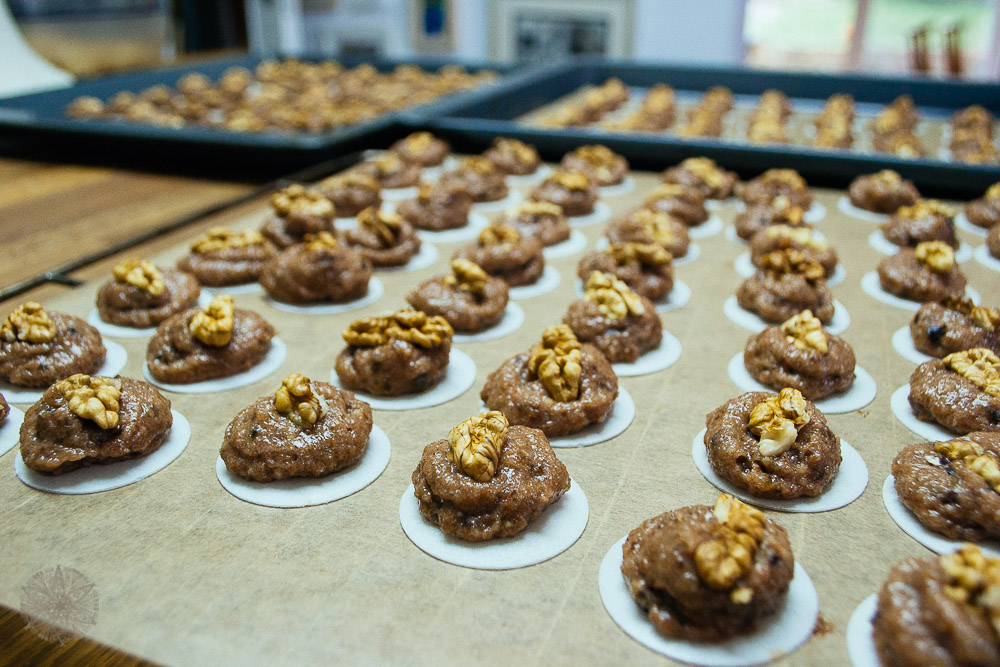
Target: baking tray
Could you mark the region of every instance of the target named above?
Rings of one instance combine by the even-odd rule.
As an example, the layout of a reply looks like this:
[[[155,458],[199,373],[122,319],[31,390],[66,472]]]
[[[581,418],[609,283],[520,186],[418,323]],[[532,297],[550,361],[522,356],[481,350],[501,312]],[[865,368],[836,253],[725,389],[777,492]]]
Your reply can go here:
[[[1000,114],[1000,85],[949,81],[924,78],[895,78],[768,71],[708,66],[669,66],[597,59],[582,59],[503,83],[479,96],[452,106],[447,115],[430,117],[427,121],[455,141],[468,141],[473,149],[483,146],[497,135],[511,136],[535,144],[546,158],[553,159],[585,142],[599,142],[626,156],[636,167],[661,169],[688,157],[705,155],[748,177],[774,166],[798,169],[811,183],[843,188],[855,176],[885,168],[894,169],[917,184],[925,194],[960,197],[978,196],[991,184],[1000,180],[1000,165],[970,165],[933,158],[902,158],[882,153],[816,149],[800,144],[755,144],[727,139],[679,137],[675,135],[611,131],[598,127],[546,128],[519,122],[519,118],[568,95],[583,86],[596,85],[611,77],[618,77],[631,87],[644,88],[663,82],[680,91],[703,91],[716,84],[730,88],[739,103],[739,96],[755,96],[772,87],[784,91],[797,105],[813,106],[817,111],[828,96],[839,92],[853,95],[860,111],[887,104],[901,94],[911,95],[923,118],[944,121],[954,111],[977,103]]]
[[[252,69],[262,61],[283,56],[248,55],[220,58],[87,80],[66,89],[0,99],[0,140],[7,140],[15,145],[30,145],[32,151],[79,156],[90,156],[99,160],[126,158],[157,166],[164,160],[236,166],[263,165],[277,170],[303,167],[355,149],[363,142],[369,146],[377,143],[377,134],[396,124],[403,112],[412,123],[445,113],[462,102],[467,94],[482,93],[482,89],[457,93],[415,108],[383,115],[366,121],[320,133],[269,132],[241,133],[202,127],[166,128],[117,120],[77,120],[64,117],[63,110],[75,98],[85,94],[105,99],[122,90],[138,91],[157,84],[174,85],[185,73],[200,72],[215,80],[228,68],[237,66]],[[401,64],[413,64],[425,69],[437,69],[445,65],[461,65],[472,71],[492,69],[503,75],[515,72],[514,65],[487,62],[472,62],[432,56],[405,58],[371,58],[346,56],[335,59],[349,67],[368,62],[381,71],[388,71]],[[332,58],[298,57],[311,62]]]

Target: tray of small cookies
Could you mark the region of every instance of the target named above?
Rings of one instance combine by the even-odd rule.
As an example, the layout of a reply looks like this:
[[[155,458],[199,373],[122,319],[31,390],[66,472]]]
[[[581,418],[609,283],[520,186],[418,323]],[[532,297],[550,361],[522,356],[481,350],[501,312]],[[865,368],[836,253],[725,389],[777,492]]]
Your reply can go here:
[[[931,193],[965,196],[981,191],[1000,178],[1000,155],[994,143],[995,114],[1000,113],[1000,91],[990,83],[919,78],[898,78],[851,74],[798,73],[712,66],[664,65],[600,59],[582,59],[552,68],[527,81],[498,86],[489,94],[453,108],[447,115],[430,120],[437,128],[454,132],[464,140],[483,140],[499,134],[533,143],[551,160],[582,143],[607,145],[641,167],[696,156],[710,157],[748,177],[766,166],[794,168],[814,182],[843,187],[855,175],[885,168],[896,170]]]
[[[994,268],[959,256],[961,243],[985,247],[983,236],[960,226],[942,240],[957,214],[953,203],[928,201],[899,174],[863,174],[849,191],[820,188],[786,167],[744,179],[703,156],[641,172],[609,146],[575,145],[560,163],[545,163],[534,146],[499,137],[479,155],[456,154],[442,137],[414,132],[372,152],[346,171],[287,186],[269,198],[200,223],[185,244],[145,257],[118,257],[87,272],[88,282],[48,302],[11,305],[0,325],[0,378],[43,395],[2,400],[0,502],[19,509],[0,527],[1,603],[46,617],[68,591],[34,584],[58,566],[99,601],[99,612],[59,617],[96,639],[161,662],[295,660],[500,662],[513,659],[723,665],[786,663],[926,664],[928,648],[913,640],[947,619],[975,642],[977,658],[1000,653],[991,604],[997,581],[994,522],[988,515],[1000,487],[998,285]],[[125,351],[120,369],[100,369],[99,340]],[[945,638],[933,655],[955,657],[969,645]],[[58,360],[70,377],[43,377],[33,370]],[[965,212],[978,221],[993,204],[988,192]],[[901,621],[908,604],[925,610],[918,625]],[[868,239],[873,229],[897,249],[891,256]]]

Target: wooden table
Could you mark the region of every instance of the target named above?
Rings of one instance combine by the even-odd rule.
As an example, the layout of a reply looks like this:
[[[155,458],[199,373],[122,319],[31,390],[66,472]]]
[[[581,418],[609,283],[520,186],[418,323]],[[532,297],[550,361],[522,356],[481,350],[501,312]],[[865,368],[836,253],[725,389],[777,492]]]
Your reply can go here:
[[[101,250],[114,243],[150,231],[170,221],[251,193],[256,183],[216,181],[98,167],[55,164],[0,158],[0,244],[5,252],[0,268],[0,287],[7,286]],[[152,664],[82,636],[34,630],[23,615],[0,604],[0,665],[88,664],[141,665]],[[152,252],[169,246],[214,223],[206,220],[143,245],[143,252]],[[44,301],[68,288],[50,283],[7,301],[12,304],[31,299]],[[77,271],[82,279],[104,273],[127,252]]]

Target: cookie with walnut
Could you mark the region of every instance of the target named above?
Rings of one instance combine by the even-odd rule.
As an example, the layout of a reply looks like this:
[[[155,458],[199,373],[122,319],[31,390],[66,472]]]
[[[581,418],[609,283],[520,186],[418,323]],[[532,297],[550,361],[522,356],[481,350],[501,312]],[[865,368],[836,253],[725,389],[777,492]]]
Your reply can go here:
[[[530,199],[552,203],[560,206],[565,214],[572,217],[588,215],[594,211],[598,198],[597,182],[586,172],[575,170],[558,169],[530,193]]]
[[[969,298],[958,299],[950,298],[939,303],[931,302],[922,305],[909,324],[909,331],[915,348],[925,354],[935,357],[943,357],[950,353],[973,348],[986,348],[1000,355],[1000,309],[975,306]]]
[[[450,151],[450,147],[448,143],[428,132],[415,132],[396,142],[389,147],[389,152],[393,153],[405,162],[417,164],[422,167],[434,167],[442,164]]]
[[[221,287],[253,282],[257,280],[265,264],[278,254],[278,249],[259,232],[255,230],[236,232],[225,227],[214,227],[190,246],[190,253],[178,262],[178,269],[195,276],[202,285]]]
[[[442,187],[457,190],[464,190],[469,193],[474,203],[492,202],[501,200],[508,196],[509,190],[505,180],[505,175],[492,161],[480,156],[469,156],[459,162],[458,166],[442,174],[438,184]]]
[[[1000,432],[1000,357],[986,348],[974,348],[966,351],[952,353],[939,360],[935,359],[919,365],[911,375],[909,383],[910,390],[908,401],[915,417],[925,422],[936,423],[955,433],[964,434],[979,431]]]
[[[490,276],[478,266],[468,260],[454,259],[451,263],[452,274],[433,278],[422,283],[406,295],[406,301],[416,309],[431,315],[439,315],[445,318],[456,332],[473,333],[483,331],[497,324],[503,319],[509,299],[509,288],[503,279]]]
[[[717,165],[714,160],[704,157],[687,158],[679,164],[666,170],[662,175],[661,180],[665,183],[674,183],[691,187],[699,191],[705,199],[721,200],[729,197],[739,179],[735,173],[726,170]]]
[[[171,315],[196,304],[201,291],[197,280],[190,274],[177,270],[157,267],[147,260],[130,259],[116,265],[112,272],[112,279],[103,284],[97,294],[97,308],[101,320],[115,325],[142,329],[155,326]]]
[[[903,179],[897,172],[890,170],[883,170],[873,174],[858,176],[849,185],[847,194],[851,204],[861,209],[877,213],[891,214],[902,206],[910,206],[916,203],[920,197],[920,193],[911,181]]]
[[[535,173],[541,165],[541,158],[534,146],[513,138],[499,137],[493,140],[492,146],[483,153],[483,157],[494,163],[500,171],[508,175],[519,176],[527,176]]]
[[[639,208],[629,212],[609,224],[606,231],[606,236],[611,243],[623,243],[656,244],[661,246],[675,258],[687,255],[691,243],[687,225],[677,218],[661,211],[643,208]]]
[[[340,242],[330,233],[322,232],[316,236],[310,235],[305,243],[296,245],[286,249],[267,263],[261,271],[260,282],[271,298],[285,303],[300,304],[327,303],[343,303],[356,300],[366,295],[373,272],[372,262],[357,251]]]
[[[38,302],[26,302],[5,317],[0,326],[0,378],[16,386],[35,388],[44,388],[61,379],[77,373],[94,374],[104,365],[107,353],[100,334],[94,327],[77,317],[54,311],[46,311]]]
[[[413,227],[399,214],[371,207],[362,211],[357,216],[358,227],[346,231],[343,235],[343,239],[350,248],[358,252],[375,267],[394,267],[403,266],[420,251],[421,241]]]
[[[577,275],[582,280],[586,280],[595,271],[612,274],[624,282],[636,293],[653,301],[658,301],[670,294],[674,284],[672,261],[672,255],[661,246],[654,243],[644,243],[626,242],[624,243],[611,243],[607,249],[585,255],[578,264]]]
[[[629,171],[629,164],[625,158],[603,145],[583,145],[564,155],[560,165],[565,169],[582,171],[591,175],[599,187],[603,187],[617,185],[623,182]]]
[[[353,217],[363,210],[370,207],[379,207],[382,203],[380,182],[371,176],[354,171],[349,171],[326,178],[315,187],[334,204],[336,214],[340,217]]]
[[[895,255],[887,257],[880,261],[877,267],[877,273],[880,285],[883,290],[900,298],[923,302],[939,302],[950,298],[959,299],[963,297],[968,282],[955,259],[954,249],[942,241],[930,241],[918,244],[915,248],[903,248]]]
[[[286,248],[302,242],[307,234],[316,234],[323,231],[334,232],[335,207],[331,200],[319,192],[307,190],[301,184],[294,184],[283,189],[274,195],[271,200],[273,214],[263,225],[260,232],[278,248]]]
[[[785,249],[770,252],[762,258],[762,267],[752,276],[741,283],[736,294],[738,303],[741,308],[757,315],[766,322],[780,323],[807,309],[825,325],[832,320],[835,310],[832,294],[826,284],[824,269],[817,261],[794,249]]]
[[[916,247],[919,243],[927,241],[941,241],[957,250],[959,243],[955,232],[954,211],[940,201],[920,199],[913,206],[902,206],[891,215],[888,221],[881,225],[882,235],[892,244],[902,247]]]
[[[646,353],[658,348],[662,341],[662,324],[652,303],[646,298],[635,293],[622,281],[610,274],[594,271],[586,282],[584,297],[571,303],[563,319],[581,342],[591,343],[598,347],[612,363],[633,363]]]
[[[489,275],[501,278],[511,287],[533,284],[541,277],[545,267],[542,242],[538,238],[523,235],[513,227],[501,224],[492,224],[481,231],[476,241],[458,251],[454,258],[467,260],[482,268]]]

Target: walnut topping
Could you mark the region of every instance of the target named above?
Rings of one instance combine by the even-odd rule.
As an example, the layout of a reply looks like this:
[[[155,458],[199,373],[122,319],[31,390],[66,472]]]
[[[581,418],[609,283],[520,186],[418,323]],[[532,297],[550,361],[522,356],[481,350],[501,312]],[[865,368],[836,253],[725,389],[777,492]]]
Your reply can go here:
[[[214,227],[208,231],[206,235],[191,245],[191,251],[197,254],[203,254],[214,251],[245,247],[264,244],[265,240],[262,234],[256,230],[248,230],[241,232],[237,232],[225,227]]]
[[[382,211],[379,207],[371,206],[361,211],[357,216],[357,221],[361,228],[367,229],[374,233],[385,246],[391,246],[397,241],[403,225],[403,219],[398,213]]]
[[[819,239],[813,230],[807,227],[798,227],[787,224],[777,224],[766,227],[764,231],[767,237],[772,239],[780,237],[787,239],[791,242],[801,245],[820,252],[827,250],[829,246],[826,242]]]
[[[792,388],[784,388],[779,394],[757,404],[749,415],[749,428],[752,433],[760,437],[759,446],[761,455],[765,457],[775,457],[787,451],[795,441],[799,430],[810,421],[810,416],[806,408],[806,402],[799,390]]]
[[[1000,182],[992,184],[985,192],[984,199],[991,200],[1000,200]]]
[[[54,322],[39,303],[31,301],[25,303],[9,314],[0,325],[0,339],[12,343],[16,341],[23,341],[31,343],[47,343],[53,339],[56,331]]]
[[[904,205],[897,209],[896,215],[905,219],[916,220],[928,218],[934,216],[940,216],[950,219],[954,217],[955,212],[951,207],[946,205],[938,200],[932,199],[921,199],[909,206]]]
[[[537,157],[537,152],[535,148],[525,143],[515,139],[501,138],[495,142],[495,147],[501,154],[513,156],[519,162],[523,164],[533,163]]]
[[[951,270],[955,263],[954,251],[951,246],[941,241],[929,241],[919,243],[916,247],[915,251],[916,259],[932,271],[936,273],[946,273]]]
[[[486,483],[492,480],[497,471],[501,452],[507,441],[509,423],[500,411],[490,411],[468,418],[450,430],[448,439],[451,448],[447,455],[448,459],[455,463],[461,472],[478,482]]]
[[[786,225],[793,226],[805,225],[804,216],[805,212],[801,206],[793,205],[790,199],[785,195],[778,195],[770,202],[770,206],[778,216],[778,219],[783,221]]]
[[[815,282],[824,279],[825,272],[821,264],[813,258],[807,256],[799,250],[792,248],[770,251],[761,258],[761,269],[767,273],[775,275],[788,274],[802,274],[809,282]]]
[[[624,266],[635,263],[643,266],[656,267],[671,264],[673,257],[663,246],[656,243],[645,244],[633,242],[611,243],[607,251],[614,259],[617,266]]]
[[[777,168],[767,170],[761,177],[764,182],[778,183],[787,185],[796,191],[803,191],[807,189],[807,184],[804,178],[794,169],[786,169]]]
[[[312,215],[327,218],[334,217],[334,206],[332,202],[319,192],[308,190],[299,184],[293,184],[272,195],[271,204],[276,213],[283,218],[293,214],[304,215]]]
[[[812,314],[811,310],[806,309],[784,322],[781,326],[782,331],[786,334],[786,340],[800,350],[804,350],[810,347],[817,350],[822,354],[826,354],[828,350],[827,338],[822,328],[822,322]]]
[[[162,273],[152,263],[147,260],[129,259],[115,266],[113,270],[113,275],[116,281],[134,286],[154,296],[163,295],[165,288]]]
[[[666,247],[672,246],[675,240],[675,237],[670,222],[670,216],[665,213],[648,209],[638,209],[633,215],[633,219],[641,224],[645,229],[653,238],[656,243]]]
[[[894,187],[902,184],[902,178],[899,173],[892,170],[882,170],[874,174],[874,180],[879,183]]]
[[[941,359],[945,365],[969,380],[988,395],[1000,398],[1000,357],[987,348],[974,348],[968,350],[952,353]]]
[[[591,186],[591,178],[584,172],[577,170],[560,169],[551,175],[547,180],[567,189],[574,191],[587,191]]]
[[[557,325],[546,328],[542,334],[541,343],[532,349],[528,361],[528,371],[540,380],[551,397],[558,402],[568,402],[576,399],[579,394],[582,369],[582,354],[579,342],[568,325]]]
[[[274,394],[275,407],[278,412],[283,414],[298,426],[303,429],[315,424],[320,417],[327,411],[328,407],[323,397],[314,391],[310,379],[300,373],[292,373],[283,380],[281,385]]]
[[[460,291],[476,294],[482,293],[490,277],[483,269],[473,262],[465,259],[458,258],[451,261],[452,275],[445,276],[444,281],[447,285],[454,287]]]
[[[344,339],[349,345],[357,347],[376,347],[394,340],[399,340],[428,349],[440,346],[446,340],[450,340],[454,330],[443,316],[429,316],[421,310],[403,309],[391,315],[379,317],[366,317],[351,323],[342,335]]]
[[[674,183],[661,183],[648,194],[643,201],[645,206],[649,206],[666,199],[684,198],[691,194],[690,190],[683,185]]]
[[[725,180],[722,172],[714,161],[709,158],[700,157],[686,159],[680,163],[681,169],[692,173],[713,189],[724,187]]]
[[[1000,309],[996,308],[989,308],[976,306],[969,298],[960,298],[950,297],[944,301],[943,305],[947,308],[960,312],[970,317],[979,326],[989,331],[995,331],[1000,325]]]
[[[370,160],[375,166],[377,173],[381,176],[389,176],[401,172],[406,166],[402,160],[396,155],[392,153],[386,153]]]
[[[699,544],[694,553],[694,561],[699,576],[708,587],[717,590],[733,589],[729,598],[736,604],[748,604],[752,598],[752,591],[745,587],[733,588],[738,580],[751,570],[756,552],[764,535],[765,517],[760,510],[745,504],[728,494],[721,494],[713,507],[713,514],[717,522],[715,529],[716,536]]]
[[[234,306],[232,297],[228,295],[220,295],[213,298],[209,304],[202,310],[196,313],[189,323],[188,327],[193,336],[206,345],[214,347],[221,347],[227,345],[231,340],[234,324]]]
[[[434,138],[432,134],[428,132],[416,132],[407,136],[404,140],[405,145],[407,150],[418,153],[426,150],[432,145]]]
[[[119,423],[119,413],[121,393],[121,381],[114,378],[94,377],[84,374],[75,374],[56,383],[55,387],[68,402],[68,407],[71,412],[82,419],[94,421],[103,430],[116,428]]]
[[[304,238],[305,243],[308,250],[317,251],[324,251],[338,248],[339,243],[336,236],[332,233],[328,231],[322,231],[315,234],[306,234]]]
[[[585,288],[585,299],[596,304],[600,313],[612,321],[620,321],[625,319],[629,314],[640,315],[644,314],[644,307],[640,297],[628,287],[628,285],[613,275],[593,270],[586,283]]]
[[[593,167],[609,167],[614,165],[616,154],[606,146],[602,145],[586,145],[578,147],[573,153],[574,156],[582,160]]]
[[[494,174],[497,170],[496,165],[491,161],[481,156],[470,156],[463,159],[460,163],[459,170],[472,172],[484,175]]]
[[[938,442],[934,444],[935,452],[953,462],[961,461],[966,464],[969,468],[983,477],[995,491],[1000,492],[1000,462],[990,454],[986,453],[983,447],[974,441],[961,439],[957,439],[946,442]]]
[[[561,206],[552,202],[532,200],[528,200],[522,202],[512,210],[510,215],[515,218],[522,216],[548,216],[559,217],[563,216],[563,210]]]
[[[995,632],[1000,634],[1000,559],[985,556],[978,547],[972,544],[967,543],[962,545],[958,551],[940,556],[939,563],[951,580],[945,588],[945,593],[955,600],[977,608],[987,617]]]
[[[370,175],[354,171],[349,171],[332,176],[320,182],[319,187],[323,189],[330,189],[354,187],[358,187],[377,192],[381,191],[381,187],[378,181]]]
[[[478,240],[479,245],[484,246],[489,246],[507,244],[514,244],[520,241],[521,237],[520,233],[515,227],[505,224],[492,224],[483,228],[479,235]]]

